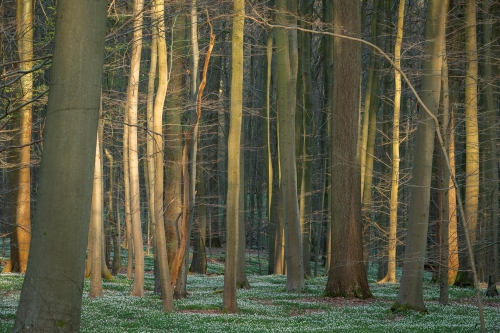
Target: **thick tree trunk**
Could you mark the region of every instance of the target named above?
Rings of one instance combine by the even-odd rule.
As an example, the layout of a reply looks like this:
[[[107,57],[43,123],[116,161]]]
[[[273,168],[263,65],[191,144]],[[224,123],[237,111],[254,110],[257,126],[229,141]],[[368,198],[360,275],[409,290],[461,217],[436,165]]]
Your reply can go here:
[[[371,297],[363,259],[363,251],[361,223],[360,180],[360,164],[357,146],[357,142],[361,70],[361,45],[356,42],[334,37],[334,68],[333,103],[331,124],[332,128],[331,142],[332,188],[331,202],[332,206],[331,228],[332,240],[332,255],[326,288],[325,295],[333,297],[348,297],[367,298]],[[333,5],[335,9],[333,21],[336,33],[359,37],[361,32],[360,13],[360,3],[347,0],[334,0]]]
[[[242,123],[243,89],[243,60],[244,26],[245,4],[244,0],[234,0],[234,8],[232,42],[231,86],[230,125],[228,143],[228,184],[226,214],[227,218],[226,227],[227,231],[225,271],[224,278],[224,287],[222,311],[228,313],[236,313],[238,310],[236,298],[236,277],[239,222],[239,208],[240,184],[240,150]]]
[[[471,248],[475,248],[478,225],[479,191],[479,134],[477,108],[478,98],[477,90],[478,72],[477,38],[476,17],[476,0],[467,0],[465,6],[465,49],[466,65],[465,88],[465,137],[466,160],[465,171],[466,175],[464,204],[465,212],[465,218],[471,243]],[[471,268],[470,257],[467,257],[467,266],[462,268],[468,271],[462,282],[466,284],[472,283],[473,279]]]
[[[419,121],[416,132],[415,155],[419,157],[414,162],[412,177],[412,184],[406,245],[402,278],[398,295],[392,309],[394,311],[409,309],[420,311],[426,311],[423,299],[423,277],[429,213],[430,191],[434,145],[435,124],[422,109],[419,114]],[[422,95],[422,102],[436,115],[439,104],[441,85],[442,55],[442,39],[445,29],[445,24],[447,1],[433,0],[429,2],[426,26],[426,36],[427,42],[425,53],[430,56],[425,59],[423,64]]]
[[[84,265],[90,213],[99,104],[106,24],[106,1],[95,1],[89,3],[60,0],[57,4],[56,30],[48,107],[44,136],[44,148],[41,167],[28,267],[22,289],[14,328],[15,332],[77,332],[80,328]]]

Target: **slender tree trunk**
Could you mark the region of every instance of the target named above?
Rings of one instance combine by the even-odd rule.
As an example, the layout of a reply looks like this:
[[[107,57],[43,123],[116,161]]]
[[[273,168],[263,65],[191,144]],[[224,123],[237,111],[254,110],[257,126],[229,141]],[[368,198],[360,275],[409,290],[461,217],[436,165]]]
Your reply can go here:
[[[300,208],[300,221],[302,236],[303,251],[304,271],[306,276],[311,276],[310,258],[311,248],[311,225],[312,203],[312,171],[313,163],[311,152],[314,149],[313,144],[313,115],[315,109],[312,82],[311,58],[312,46],[312,37],[310,33],[301,33],[302,69],[302,96],[303,106],[303,126],[304,132],[302,155],[303,155]],[[306,19],[312,17],[313,1],[303,1],[301,9],[302,14],[306,16]],[[309,30],[312,26],[308,23],[303,26]]]
[[[271,146],[271,97],[272,61],[273,30],[268,29],[267,32],[266,48],[265,77],[265,104],[266,112],[265,117],[262,118],[262,127],[264,154],[263,158],[266,172],[267,196],[267,217],[268,225],[267,229],[268,235],[268,261],[269,265],[267,273],[272,274],[276,273],[275,260],[275,245],[277,241],[276,236],[277,223],[275,212],[273,208],[275,203],[274,192],[274,173]]]
[[[448,180],[448,212],[449,219],[448,230],[449,243],[448,270],[448,283],[453,284],[456,280],[458,274],[459,264],[458,232],[457,194],[456,193],[457,189],[452,182],[451,176],[456,177],[455,140],[455,133],[454,110],[452,106],[450,109],[450,120],[448,128],[449,144],[449,148],[448,152],[450,163],[451,172],[450,177]],[[450,100],[450,105],[452,104]]]
[[[141,226],[140,201],[139,175],[137,122],[138,110],[139,78],[142,44],[143,0],[134,0],[134,18],[133,25],[134,29],[132,47],[132,55],[129,80],[127,91],[127,108],[129,127],[129,161],[128,165],[129,169],[130,183],[131,221],[134,250],[135,267],[134,284],[132,292],[132,296],[144,297],[144,251],[142,230]]]
[[[19,132],[16,144],[21,147],[17,153],[19,168],[15,174],[17,175],[17,184],[15,214],[15,231],[10,239],[14,239],[15,246],[11,246],[11,251],[10,262],[2,272],[16,272],[25,273],[27,268],[31,237],[31,161],[30,161],[32,121],[32,104],[28,103],[19,110]],[[30,70],[33,66],[33,35],[34,31],[33,24],[33,5],[31,0],[16,0],[16,38],[20,63],[19,70]],[[30,101],[33,97],[33,74],[30,71],[21,77],[20,82],[20,94],[19,103],[22,104]]]
[[[164,0],[154,0],[154,6],[153,17],[156,24],[154,28],[157,36],[158,58],[158,87],[154,104],[153,113],[154,147],[153,151],[154,155],[154,186],[153,203],[154,213],[155,243],[155,257],[158,264],[160,275],[162,298],[162,308],[164,312],[172,312],[174,308],[172,291],[167,253],[167,248],[165,234],[163,201],[164,169],[163,167],[164,163],[163,128],[163,112],[168,84],[167,77],[168,72],[164,17]]]
[[[240,145],[240,185],[239,208],[238,242],[237,257],[237,261],[236,284],[237,288],[249,289],[250,287],[246,274],[246,260],[245,256],[246,252],[246,219],[247,213],[246,209],[247,193],[245,185],[245,170],[244,145],[244,139],[242,135],[241,139],[242,141]]]
[[[107,217],[107,221],[108,225],[112,226],[113,252],[112,270],[111,274],[115,276],[118,274],[121,266],[120,240],[121,232],[119,222],[119,211],[117,211],[117,216],[115,217],[113,194],[114,186],[114,160],[113,156],[107,148],[104,151],[109,163],[109,188],[107,194],[107,204],[108,208]]]
[[[41,167],[28,267],[22,289],[14,327],[15,332],[78,332],[80,328],[83,277],[91,203],[97,128],[106,25],[106,1],[95,1],[91,3],[59,0],[56,8],[57,16],[49,99],[44,136],[44,148]]]
[[[325,294],[331,297],[348,297],[367,298],[371,297],[363,259],[363,254],[360,192],[360,166],[357,143],[361,71],[361,45],[356,42],[334,37],[334,68],[333,103],[331,124],[332,128],[331,142],[332,188],[332,195],[330,199],[332,203],[331,231],[332,237],[332,255]],[[334,0],[333,5],[335,9],[333,20],[336,33],[351,35],[359,38],[361,31],[360,3],[349,0]]]
[[[439,300],[440,304],[448,304],[449,300],[449,294],[448,290],[449,282],[448,275],[449,277],[450,238],[449,234],[450,216],[449,194],[451,189],[450,186],[450,172],[446,165],[443,152],[438,155],[439,166],[438,170],[439,188],[441,200],[440,210],[441,220],[441,236],[440,259],[440,282],[440,295]],[[450,132],[449,128],[450,124],[449,82],[448,77],[448,68],[446,52],[446,40],[443,34],[442,47],[444,57],[442,64],[442,78],[441,99],[443,111],[441,118],[441,126],[440,130],[443,135],[446,148],[449,152]]]
[[[416,133],[415,156],[419,156],[414,163],[412,175],[412,184],[406,245],[401,285],[395,302],[392,307],[393,311],[409,309],[420,311],[426,311],[423,299],[423,277],[429,213],[430,191],[434,145],[435,124],[424,111],[420,111]],[[442,37],[445,31],[445,22],[447,6],[447,1],[429,0],[426,28],[426,37],[427,43],[425,52],[429,57],[424,60],[422,85],[425,89],[422,93],[422,101],[436,115],[439,104],[441,85],[442,55]]]
[[[157,71],[158,51],[158,45],[157,23],[158,15],[155,11],[152,16],[153,20],[153,25],[150,60],[150,66],[148,76],[146,123],[147,127],[146,140],[146,166],[145,170],[146,188],[148,203],[148,224],[147,247],[148,254],[149,254],[150,244],[150,227],[154,224],[155,216],[155,212],[154,208],[155,202],[154,192],[155,176],[154,133],[153,129],[154,125],[154,114],[153,114],[155,95],[155,84]],[[155,272],[155,279],[158,276]],[[155,255],[155,261],[157,258]]]
[[[282,215],[285,238],[285,252],[287,272],[286,290],[291,291],[301,291],[304,287],[304,274],[298,205],[295,148],[295,95],[289,93],[297,86],[292,83],[294,62],[290,59],[289,40],[288,32],[280,27],[276,30],[277,52],[277,105],[279,126],[278,126],[280,170],[281,175],[280,188],[280,199],[282,203]],[[289,8],[286,0],[278,0],[276,3],[277,7],[276,20],[278,24],[285,25],[289,24],[289,19],[285,13]]]
[[[484,77],[486,94],[486,101],[488,128],[489,152],[487,170],[487,178],[488,182],[487,187],[488,199],[491,203],[489,212],[490,218],[489,223],[488,234],[489,259],[487,264],[488,270],[488,287],[487,296],[498,296],[498,291],[496,287],[499,273],[498,268],[498,227],[499,219],[498,196],[498,185],[499,181],[498,170],[497,128],[497,115],[494,98],[495,94],[498,93],[498,88],[494,89],[495,85],[493,78],[498,77],[493,75],[492,56],[492,48],[491,41],[494,40],[495,51],[498,51],[499,40],[498,31],[494,31],[494,37],[492,40],[492,23],[488,11],[488,1],[483,1],[484,29],[485,59],[485,73]],[[500,6],[497,2],[495,5],[498,11]]]
[[[370,59],[367,78],[364,101],[363,116],[359,149],[360,149],[361,179],[361,198],[364,202],[365,185],[367,164],[367,159],[369,156],[368,149],[368,145],[370,133],[370,125],[374,116],[370,117],[370,109],[376,113],[376,107],[372,109],[371,102],[373,101],[377,102],[376,98],[372,98],[373,92],[374,80],[376,75],[375,70],[377,62],[375,58],[379,56],[372,50],[370,50]],[[380,7],[381,0],[375,0],[373,3],[373,11],[371,25],[371,37],[372,43],[376,43],[378,23],[378,11]],[[375,94],[377,94],[377,89],[375,89]],[[370,187],[369,191],[371,191]]]
[[[190,272],[201,274],[207,274],[206,247],[206,237],[207,215],[207,211],[205,202],[206,194],[205,186],[204,171],[202,168],[198,168],[198,189],[197,194],[199,195],[198,214],[197,222],[193,229],[195,235],[193,249],[193,257],[190,269]],[[201,163],[202,154],[199,157]]]
[[[399,152],[400,140],[399,130],[400,124],[401,96],[402,91],[401,76],[400,72],[395,69],[395,86],[394,107],[393,122],[392,145],[392,163],[391,184],[390,207],[389,227],[388,262],[388,267],[386,276],[379,282],[383,283],[385,282],[396,283],[396,254],[397,232],[398,202],[399,180],[399,172],[400,156]],[[397,30],[395,49],[394,54],[395,64],[399,69],[401,65],[401,47],[403,34],[405,5],[406,0],[400,0],[399,4]]]
[[[228,185],[226,213],[227,218],[226,227],[227,231],[225,271],[224,278],[224,288],[222,310],[227,313],[236,313],[238,309],[236,298],[236,276],[239,222],[239,214],[240,179],[240,150],[242,123],[243,89],[243,57],[245,1],[243,0],[234,0],[233,12],[234,10],[233,22],[232,43],[231,88],[230,125],[228,143]]]
[[[99,130],[97,136],[95,157],[93,186],[91,212],[90,219],[90,248],[91,276],[89,298],[99,297],[103,295],[101,274],[102,266],[101,254],[102,252],[102,234],[103,220],[102,222],[103,208],[102,197],[103,197],[101,165],[101,140]]]
[[[123,160],[124,182],[124,201],[125,223],[125,231],[126,233],[123,247],[127,249],[127,279],[132,279],[133,269],[133,248],[132,225],[131,221],[130,198],[130,179],[128,163],[129,161],[129,129],[127,112],[126,111],[124,116],[123,143]]]

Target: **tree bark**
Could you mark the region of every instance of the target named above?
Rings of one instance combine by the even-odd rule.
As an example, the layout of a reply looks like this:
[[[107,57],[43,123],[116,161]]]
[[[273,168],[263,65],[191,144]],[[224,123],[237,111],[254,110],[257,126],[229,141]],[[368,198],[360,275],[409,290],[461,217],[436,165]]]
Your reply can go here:
[[[331,297],[348,297],[367,298],[371,297],[364,264],[361,223],[360,180],[360,164],[357,146],[361,69],[361,45],[356,42],[335,37],[334,42],[334,68],[333,103],[331,124],[332,128],[331,142],[332,192],[331,202],[332,206],[331,228],[332,242],[332,254],[326,289],[324,294]],[[334,0],[333,5],[335,9],[333,19],[335,32],[352,36],[359,37],[361,32],[360,13],[360,3],[347,0]]]
[[[90,214],[98,116],[100,100],[101,77],[104,58],[104,46],[106,26],[106,1],[79,2],[60,0],[57,4],[56,29],[47,116],[44,134],[44,146],[29,260],[13,331],[20,332],[77,332],[80,328],[84,265]]]

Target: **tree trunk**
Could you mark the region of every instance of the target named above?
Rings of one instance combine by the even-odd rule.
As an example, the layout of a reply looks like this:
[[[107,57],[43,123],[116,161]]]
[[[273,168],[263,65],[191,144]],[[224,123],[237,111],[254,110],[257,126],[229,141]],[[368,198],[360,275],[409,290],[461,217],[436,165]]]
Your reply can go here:
[[[357,142],[361,71],[361,45],[356,42],[334,37],[334,68],[333,103],[331,124],[332,128],[331,142],[332,188],[332,195],[331,199],[332,209],[331,233],[332,237],[332,255],[325,294],[331,297],[348,297],[367,298],[371,297],[366,274],[363,258],[360,191],[360,164],[357,146]],[[336,33],[350,35],[359,38],[361,32],[360,15],[360,3],[347,0],[334,0],[333,5],[335,9],[333,20]]]
[[[394,108],[393,122],[392,145],[392,162],[391,183],[390,206],[388,254],[388,266],[386,276],[379,282],[383,283],[387,282],[396,283],[396,255],[397,233],[398,202],[399,180],[399,172],[400,156],[399,152],[400,138],[399,132],[400,122],[401,98],[402,88],[400,71],[395,70],[395,85]],[[403,34],[405,5],[406,0],[400,0],[399,4],[396,43],[394,53],[395,65],[399,68],[401,65],[401,47]]]
[[[312,82],[311,58],[312,46],[312,37],[310,33],[301,33],[302,67],[301,65],[302,73],[301,72],[302,79],[303,125],[302,162],[302,174],[300,204],[300,221],[302,237],[304,269],[304,274],[311,277],[311,269],[310,265],[311,253],[311,241],[312,197],[312,171],[313,163],[311,151],[313,151],[313,115],[315,109]],[[312,17],[313,1],[303,1],[301,9],[302,15],[308,17]],[[308,23],[303,26],[309,30],[312,26]]]
[[[142,47],[143,0],[134,0],[134,20],[133,22],[134,30],[131,54],[132,54],[129,81],[127,91],[127,108],[129,127],[129,164],[128,162],[130,180],[131,220],[135,265],[134,284],[132,292],[132,296],[144,297],[144,257],[143,238],[141,225],[140,202],[139,174],[137,122],[138,110],[139,78],[140,66],[140,62]]]
[[[478,227],[479,187],[479,137],[477,111],[477,100],[478,96],[477,91],[478,69],[477,42],[476,15],[476,0],[467,0],[465,6],[465,55],[466,59],[465,94],[465,133],[466,139],[465,147],[466,153],[465,170],[466,174],[464,203],[465,213],[465,219],[467,223],[471,246],[474,250],[476,242],[476,234]],[[467,274],[461,282],[463,284],[473,284],[473,278],[471,268],[470,257],[467,257],[467,265],[463,270],[467,270]]]
[[[56,32],[47,115],[44,133],[44,148],[41,167],[28,267],[22,289],[14,327],[15,332],[35,331],[40,332],[78,332],[80,327],[84,267],[91,203],[99,104],[106,24],[106,1],[95,1],[91,4],[61,0],[57,4]]]
[[[419,113],[419,121],[416,132],[415,155],[419,157],[415,159],[412,174],[412,184],[406,245],[401,285],[395,302],[392,307],[393,311],[411,309],[419,311],[426,311],[423,299],[423,277],[428,223],[433,154],[434,144],[435,124],[422,109]],[[441,83],[442,57],[442,37],[444,33],[447,6],[446,1],[433,0],[429,2],[426,26],[426,37],[427,43],[425,52],[429,57],[425,59],[423,64],[422,95],[422,102],[436,115],[439,103]]]
[[[89,238],[91,239],[90,244],[89,258],[91,269],[91,276],[89,298],[99,297],[103,295],[101,274],[102,266],[101,256],[102,252],[102,232],[103,223],[102,219],[103,211],[103,204],[102,200],[103,196],[101,165],[101,140],[99,130],[97,136],[95,157],[93,185],[92,200],[90,220],[90,231]]]
[[[498,82],[498,71],[493,72],[492,59],[492,48],[491,41],[494,40],[495,51],[498,51],[499,40],[498,31],[493,31],[493,39],[491,30],[492,26],[491,19],[488,12],[488,1],[483,1],[484,31],[485,59],[485,71],[484,80],[486,85],[485,89],[486,93],[486,104],[488,127],[489,152],[487,170],[487,189],[489,205],[490,207],[489,212],[490,218],[489,222],[488,235],[489,259],[487,264],[488,272],[488,287],[487,296],[498,296],[498,291],[496,287],[499,273],[498,268],[498,225],[499,221],[498,194],[498,185],[499,181],[498,170],[497,128],[497,115],[494,98],[495,93],[498,93],[498,88],[495,88],[494,76]],[[497,15],[500,8],[500,4],[496,3],[495,5],[497,12],[492,12]],[[499,65],[495,65],[496,69]]]
[[[33,97],[33,75],[30,71],[20,77],[19,104],[29,103],[20,109],[18,115],[14,115],[16,127],[20,130],[13,140],[13,144],[21,147],[17,151],[13,151],[14,163],[19,163],[12,172],[12,177],[17,183],[17,188],[12,195],[15,206],[15,222],[10,235],[11,250],[9,260],[1,273],[14,272],[26,273],[31,236],[31,154],[32,106],[29,102]],[[19,70],[29,71],[33,66],[33,26],[33,6],[31,0],[16,0],[16,36],[19,58]]]
[[[182,211],[182,168],[181,164],[182,156],[182,133],[181,118],[183,102],[183,77],[184,73],[183,68],[184,64],[183,49],[185,45],[185,14],[182,13],[177,15],[174,20],[172,40],[171,44],[172,48],[169,59],[171,64],[168,88],[167,111],[165,114],[165,141],[168,142],[168,146],[165,150],[165,179],[164,202],[165,212],[164,214],[169,262],[172,263],[177,251],[178,243],[177,235],[179,226],[179,222]],[[183,2],[177,1],[173,5],[175,9],[181,6]]]
[[[293,64],[290,58],[289,41],[288,32],[282,28],[278,28],[276,32],[277,56],[277,105],[279,126],[278,126],[280,170],[281,175],[280,188],[280,199],[282,203],[282,215],[285,239],[285,252],[287,272],[287,278],[286,287],[287,291],[301,291],[304,287],[304,272],[298,207],[295,147],[295,94],[290,95],[295,86],[292,82],[293,74]],[[277,7],[276,20],[279,25],[286,25],[291,22],[285,13],[289,8],[286,0],[278,0],[276,3]]]
[[[246,219],[247,213],[246,209],[247,193],[245,185],[245,170],[244,145],[244,139],[242,135],[241,139],[242,141],[240,145],[240,185],[239,208],[238,242],[237,257],[237,261],[236,284],[237,288],[249,289],[250,287],[246,274],[246,260],[245,256],[246,252]]]
[[[154,163],[155,167],[154,171],[154,193],[152,196],[154,199],[154,216],[155,240],[155,257],[158,264],[160,275],[162,298],[162,310],[165,312],[172,312],[174,308],[167,252],[167,247],[165,235],[163,202],[164,170],[164,152],[162,122],[165,99],[168,85],[167,76],[168,71],[167,60],[167,53],[165,33],[164,0],[154,0],[154,6],[153,17],[156,24],[154,28],[157,36],[158,58],[158,87],[154,104],[153,113],[154,147],[153,151],[154,155]]]
[[[145,161],[146,166],[145,171],[146,189],[148,204],[148,224],[147,247],[148,255],[150,248],[150,241],[151,227],[154,223],[155,217],[155,208],[154,210],[155,200],[154,194],[155,178],[154,131],[154,116],[155,84],[157,72],[158,52],[158,47],[157,18],[155,17],[153,26],[150,57],[150,66],[148,76],[147,98],[146,113],[146,124],[147,128],[146,141],[146,156]],[[159,16],[155,11],[152,16]],[[155,274],[155,280],[159,275]],[[155,261],[157,258],[155,255]]]
[[[244,26],[245,4],[243,0],[234,0],[233,12],[234,10],[233,22],[232,43],[231,88],[230,125],[228,143],[228,185],[226,213],[227,219],[226,224],[227,234],[223,300],[222,311],[228,313],[236,313],[238,310],[236,298],[236,277],[239,224],[239,214],[240,179],[240,150],[242,123],[243,89],[243,60]]]
[[[194,234],[193,257],[190,269],[190,272],[201,274],[207,274],[206,245],[206,241],[207,211],[205,202],[206,194],[205,187],[204,170],[200,167],[198,170],[198,194],[200,199],[198,206],[198,215],[197,222],[193,229]],[[200,163],[201,161],[201,154],[200,156]]]
[[[107,223],[111,226],[112,230],[113,248],[112,275],[116,276],[118,274],[121,267],[120,239],[121,233],[119,222],[119,210],[117,210],[117,216],[115,217],[114,207],[113,203],[114,177],[114,159],[112,154],[105,148],[105,154],[109,162],[109,188],[107,194],[107,204],[108,208],[107,217]]]
[[[449,294],[448,290],[449,282],[448,278],[450,270],[449,264],[450,250],[450,237],[449,233],[450,217],[450,213],[449,194],[451,190],[450,185],[450,171],[446,165],[445,157],[442,151],[437,155],[439,168],[437,168],[438,173],[440,202],[441,228],[440,265],[440,270],[439,272],[440,278],[439,282],[440,286],[440,292],[439,303],[446,305],[449,301]],[[441,127],[440,129],[443,134],[445,146],[449,152],[450,142],[450,114],[449,91],[448,68],[446,52],[446,40],[443,34],[442,47],[444,57],[442,64],[442,75],[441,100],[443,111],[441,117]]]

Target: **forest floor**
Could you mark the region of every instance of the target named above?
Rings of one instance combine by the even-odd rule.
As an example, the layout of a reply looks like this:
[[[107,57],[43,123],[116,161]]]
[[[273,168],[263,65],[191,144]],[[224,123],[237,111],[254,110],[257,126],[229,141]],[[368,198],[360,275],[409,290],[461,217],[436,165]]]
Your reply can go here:
[[[267,270],[267,260],[254,250],[248,255],[247,272],[251,288],[237,292],[239,314],[230,315],[221,313],[223,280],[224,251],[214,250],[207,253],[209,275],[188,275],[188,298],[175,301],[175,312],[170,314],[162,313],[160,296],[153,294],[154,279],[152,272],[152,256],[146,258],[145,298],[130,297],[133,282],[122,273],[112,280],[103,282],[104,296],[100,298],[88,299],[89,279],[85,280],[81,332],[117,333],[128,332],[211,332],[384,332],[478,332],[480,328],[474,290],[464,288],[450,287],[450,306],[438,305],[439,286],[429,282],[430,274],[425,273],[424,296],[428,314],[412,312],[394,314],[389,310],[397,295],[399,284],[376,284],[376,267],[371,267],[369,277],[370,287],[374,297],[366,300],[335,298],[326,298],[322,296],[328,277],[322,276],[307,279],[305,291],[298,293],[285,292],[286,276],[259,275]],[[11,332],[19,299],[23,276],[18,274],[1,274],[0,279],[0,332]],[[487,332],[500,332],[500,298],[483,298]],[[5,262],[6,258],[0,258],[0,262]],[[124,252],[122,258],[128,258]]]

